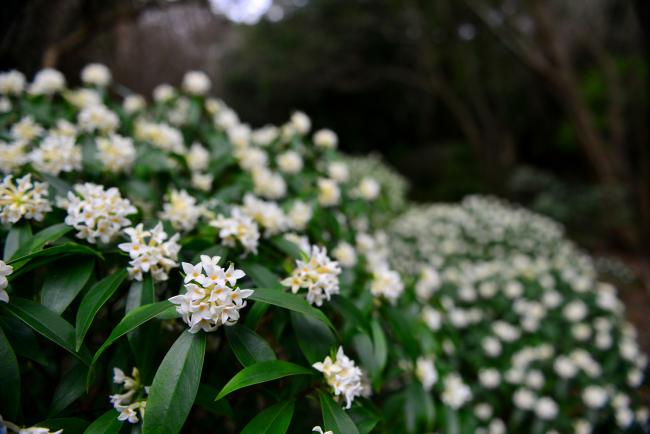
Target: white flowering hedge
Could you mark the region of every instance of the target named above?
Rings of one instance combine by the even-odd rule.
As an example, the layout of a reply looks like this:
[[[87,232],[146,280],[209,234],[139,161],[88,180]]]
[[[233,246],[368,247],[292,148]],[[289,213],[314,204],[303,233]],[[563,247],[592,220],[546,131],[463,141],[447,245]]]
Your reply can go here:
[[[405,207],[405,182],[375,159],[348,158],[337,151],[338,136],[328,129],[312,132],[310,118],[297,111],[285,125],[250,129],[224,102],[208,97],[211,82],[200,71],[186,74],[180,89],[158,85],[149,104],[141,96],[114,97],[110,71],[96,63],[81,71],[82,86],[72,90],[58,71],[42,70],[29,84],[19,72],[0,73],[0,205],[2,255],[0,274],[0,432],[164,433],[217,431],[237,433],[332,432],[338,434],[378,432],[517,432],[589,432],[589,428],[639,429],[643,415],[634,391],[641,381],[644,362],[629,326],[623,328],[619,303],[609,287],[598,293],[590,261],[567,244],[555,224],[486,202],[472,201],[462,206],[409,211],[388,226]]]

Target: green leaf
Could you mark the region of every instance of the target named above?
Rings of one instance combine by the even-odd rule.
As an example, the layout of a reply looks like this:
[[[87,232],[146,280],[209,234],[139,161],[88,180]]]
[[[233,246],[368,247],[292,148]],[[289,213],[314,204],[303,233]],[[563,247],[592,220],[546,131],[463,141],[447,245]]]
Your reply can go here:
[[[158,339],[160,328],[158,324],[149,323],[127,334],[128,341],[135,358],[136,364],[139,368],[142,380],[147,384],[151,384],[153,378],[158,365],[158,360],[156,360],[158,345]],[[145,273],[142,281],[133,280],[127,298],[125,310],[127,313],[140,306],[153,303],[155,300],[155,291],[152,277],[150,273]]]
[[[226,336],[235,355],[243,366],[249,366],[262,361],[275,360],[276,356],[273,350],[266,340],[244,325],[235,324],[235,325],[226,327],[225,332]]]
[[[308,316],[295,312],[291,312],[291,319],[294,332],[300,348],[307,361],[311,364],[324,360],[326,356],[330,354],[331,349],[337,347],[337,341],[335,336],[330,329],[320,321]]]
[[[330,430],[335,433],[356,434],[360,434],[355,424],[345,411],[328,395],[321,391],[318,391],[323,419],[324,430]]]
[[[169,311],[175,311],[175,306],[170,302],[165,300],[160,302],[146,305],[136,308],[127,314],[115,327],[107,339],[97,351],[92,360],[87,383],[87,388],[89,387],[92,375],[92,369],[103,352],[113,343],[122,336],[150,320]]]
[[[72,227],[67,225],[64,223],[60,223],[48,227],[36,233],[27,244],[21,246],[12,259],[13,261],[17,260],[15,258],[29,254],[41,249],[48,243],[54,242],[73,229]]]
[[[72,186],[68,183],[57,177],[45,173],[41,173],[41,175],[48,184],[53,187],[59,196],[67,196],[67,193],[72,190]]]
[[[244,428],[240,434],[282,434],[286,433],[291,421],[294,411],[294,400],[287,400],[271,406],[255,416]]]
[[[83,340],[95,317],[100,308],[106,303],[119,287],[129,274],[124,268],[119,271],[111,274],[98,282],[90,288],[82,300],[78,309],[76,319],[76,348],[79,349],[83,342]]]
[[[125,311],[127,313],[140,306],[153,303],[155,302],[155,295],[153,281],[150,273],[144,273],[143,281],[133,280],[132,282],[127,297]]]
[[[75,343],[74,338],[75,332],[73,327],[65,320],[58,315],[47,308],[30,300],[25,299],[13,296],[8,304],[2,303],[2,307],[12,316],[22,321],[34,330],[71,353],[85,364],[89,365],[90,355],[88,351],[84,346],[79,352],[75,348]]]
[[[101,253],[89,247],[75,243],[69,242],[22,256],[11,260],[9,264],[14,267],[14,271],[8,278],[11,280],[25,273],[26,272],[50,262],[72,255],[93,255],[103,259]]]
[[[85,393],[85,380],[87,373],[87,366],[80,364],[76,364],[73,368],[69,370],[59,383],[54,392],[50,409],[48,416],[52,416],[57,415],[77,399]]]
[[[281,278],[267,268],[256,263],[245,263],[247,262],[241,264],[242,268],[248,276],[252,279],[255,286],[263,288],[280,288],[281,286],[280,282]]]
[[[365,371],[374,379],[377,374],[378,366],[374,354],[373,345],[369,336],[364,333],[358,333],[352,338],[352,342],[361,364]]]
[[[348,412],[349,416],[354,422],[358,429],[360,434],[365,434],[370,433],[381,419],[381,417],[375,409],[374,409],[369,401],[362,398],[355,399],[355,404]]]
[[[2,386],[2,393],[0,393],[0,414],[4,415],[7,419],[15,420],[20,406],[20,372],[17,359],[13,349],[10,343],[0,328],[0,383]]]
[[[377,319],[374,319],[371,323],[373,345],[374,349],[374,356],[377,363],[379,372],[383,370],[386,364],[388,351],[386,338],[382,328]]]
[[[200,384],[195,400],[195,404],[216,415],[223,415],[234,420],[234,414],[232,408],[227,400],[223,400],[215,401],[214,398],[218,392],[217,388],[204,384]]]
[[[278,236],[271,239],[271,243],[275,246],[280,250],[289,256],[295,259],[302,259],[303,252],[297,244],[288,240],[281,236]],[[308,253],[307,251],[303,253]]]
[[[5,262],[9,261],[11,258],[22,245],[25,245],[32,236],[31,226],[27,223],[23,224],[18,224],[13,226],[9,232],[5,241],[3,256]]]
[[[248,299],[273,305],[300,313],[314,318],[322,322],[334,330],[333,326],[327,317],[319,310],[313,307],[303,298],[297,295],[291,294],[279,289],[257,288],[253,294]]]
[[[315,371],[286,361],[277,360],[259,362],[245,368],[239,372],[224,386],[215,399],[218,400],[235,391],[245,387],[294,375],[315,375]]]
[[[259,321],[262,317],[268,310],[270,307],[270,305],[265,303],[253,303],[252,307],[248,311],[246,315],[245,325],[252,329],[255,329]]]
[[[84,432],[84,434],[116,434],[122,429],[122,424],[117,418],[119,414],[115,409],[111,409],[105,413],[92,423]]]
[[[44,282],[41,292],[41,303],[53,311],[59,314],[63,313],[70,304],[80,292],[88,281],[92,273],[94,266],[94,258],[83,258],[78,261],[61,263],[59,267],[55,267]]]
[[[147,409],[143,423],[143,434],[165,433],[174,434],[180,432],[194,402],[199,387],[206,345],[206,336],[204,332],[195,334],[185,331],[180,335],[163,360],[154,378],[147,400]]]

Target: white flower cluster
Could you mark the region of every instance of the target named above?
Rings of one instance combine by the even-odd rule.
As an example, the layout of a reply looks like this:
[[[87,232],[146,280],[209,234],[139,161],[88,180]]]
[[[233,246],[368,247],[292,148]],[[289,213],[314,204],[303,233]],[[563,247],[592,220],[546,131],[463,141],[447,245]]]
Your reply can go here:
[[[41,427],[35,426],[22,428],[11,422],[4,420],[0,414],[0,433],[5,434],[9,432],[13,432],[19,434],[61,434],[64,429],[60,429],[56,431],[52,431],[48,428]]]
[[[307,293],[306,298],[309,303],[321,306],[325,300],[329,301],[332,295],[339,293],[339,276],[341,269],[336,261],[332,261],[327,255],[327,249],[313,245],[308,260],[296,260],[296,267],[290,276],[281,281],[282,284],[291,288],[291,291],[295,294],[302,288],[307,289]]]
[[[363,396],[369,393],[364,385],[364,373],[355,363],[355,362],[345,355],[342,347],[339,347],[334,360],[328,355],[323,362],[318,362],[312,365],[317,370],[322,372],[328,385],[331,386],[336,397],[342,397],[345,401],[345,408],[349,410],[354,399],[359,396]]]
[[[7,265],[4,261],[0,260],[0,302],[9,303],[9,298],[8,294],[5,289],[8,287],[8,282],[7,278],[13,271],[13,266]]]
[[[116,367],[113,370],[113,383],[123,385],[123,393],[110,395],[110,401],[113,406],[119,413],[117,419],[120,421],[127,421],[132,424],[137,423],[144,418],[147,404],[146,396],[149,388],[141,383],[139,370],[135,367],[132,370],[131,378],[120,369]]]
[[[122,198],[118,189],[114,187],[106,189],[103,186],[91,183],[75,184],[74,191],[68,192],[67,198],[59,200],[59,206],[67,210],[66,224],[72,226],[77,230],[77,237],[91,243],[96,243],[98,239],[105,243],[111,242],[123,228],[131,225],[128,215],[135,214],[137,210],[128,199]]]
[[[192,196],[185,190],[172,190],[169,195],[168,201],[163,204],[163,211],[159,214],[159,218],[169,221],[176,230],[189,231],[195,227],[200,217],[204,214],[205,210],[203,206],[198,204],[196,198]]]
[[[25,164],[29,162],[29,157],[27,151],[27,143],[19,140],[12,143],[8,143],[0,141],[0,171],[6,174],[16,172]]]
[[[164,151],[180,154],[184,154],[185,148],[183,137],[179,130],[164,123],[158,124],[151,122],[141,120],[137,122],[135,129],[135,137],[136,139],[148,142],[154,146]]]
[[[136,151],[132,139],[128,137],[124,137],[117,134],[113,134],[107,137],[98,137],[96,141],[98,156],[103,165],[108,171],[116,173],[123,172],[128,172],[134,164],[136,157]]]
[[[219,230],[219,236],[222,240],[224,245],[234,247],[238,241],[247,252],[257,253],[257,249],[260,236],[257,224],[252,220],[250,216],[242,211],[238,206],[232,209],[230,217],[225,217],[220,214],[214,219],[209,224]]]
[[[75,144],[75,137],[72,137],[59,134],[49,134],[31,154],[31,160],[36,170],[45,173],[56,176],[63,172],[70,172],[76,170],[80,170],[82,166],[82,155],[81,148]]]
[[[142,222],[135,227],[128,228],[124,230],[125,234],[130,238],[130,242],[118,244],[118,248],[128,253],[131,259],[128,270],[130,278],[141,281],[144,273],[150,272],[155,281],[164,281],[168,279],[168,274],[171,269],[178,266],[177,260],[180,246],[177,242],[179,238],[180,234],[175,234],[167,241],[168,235],[164,230],[160,221],[152,230],[144,231]]]
[[[190,333],[195,333],[201,330],[208,332],[214,331],[221,325],[234,325],[240,318],[239,310],[246,306],[246,299],[255,292],[249,289],[241,289],[236,286],[238,280],[246,275],[242,270],[235,269],[232,262],[227,270],[217,265],[221,258],[217,256],[213,257],[202,255],[201,261],[195,265],[188,263],[181,263],[185,276],[184,282],[187,293],[174,296],[168,300],[177,305],[177,311],[188,325]]]
[[[35,75],[34,79],[29,88],[29,93],[36,95],[52,95],[63,90],[65,88],[66,84],[65,78],[61,72],[51,68],[46,68],[41,70]]]
[[[48,184],[41,182],[32,182],[30,173],[14,181],[12,175],[5,176],[0,186],[0,221],[4,224],[8,223],[13,224],[24,218],[39,221],[43,220],[45,213],[51,211],[51,205],[47,197],[48,193]]]
[[[119,118],[115,113],[102,104],[94,104],[83,108],[79,113],[78,118],[78,125],[82,131],[91,132],[97,131],[106,134],[110,133],[116,130],[119,125]]]
[[[288,218],[284,212],[276,202],[262,200],[249,193],[244,196],[243,203],[241,207],[242,211],[253,219],[265,230],[264,235],[268,237],[286,231],[289,226]]]
[[[97,86],[104,87],[110,84],[112,77],[111,72],[108,67],[102,64],[96,63],[92,63],[87,65],[82,69],[81,74],[81,78],[82,82],[88,85],[93,85]]]

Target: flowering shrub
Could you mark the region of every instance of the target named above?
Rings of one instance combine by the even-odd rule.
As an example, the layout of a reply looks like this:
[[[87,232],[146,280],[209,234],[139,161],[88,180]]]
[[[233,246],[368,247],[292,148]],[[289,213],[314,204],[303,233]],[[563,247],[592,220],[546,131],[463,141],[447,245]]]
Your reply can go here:
[[[530,425],[538,432],[637,427],[644,417],[635,394],[645,363],[629,326],[622,326],[620,305],[611,287],[597,284],[591,261],[564,240],[560,229],[550,221],[474,198],[459,206],[407,211],[386,233],[387,224],[406,208],[404,180],[374,158],[347,157],[337,151],[339,137],[327,128],[313,132],[310,118],[296,111],[284,125],[250,128],[222,101],[209,97],[210,81],[202,72],[188,72],[179,89],[164,84],[155,88],[151,104],[138,95],[114,98],[109,69],[94,63],[81,71],[82,87],[70,90],[62,74],[49,68],[38,73],[30,84],[20,72],[0,73],[0,204],[2,255],[0,277],[0,432],[172,433],[214,431],[251,433],[318,432],[338,434],[411,432],[520,432]]]
[[[395,222],[392,229],[393,262],[398,270],[409,275],[421,271],[415,289],[416,296],[422,303],[421,315],[438,338],[443,351],[435,362],[439,371],[451,372],[471,387],[464,400],[450,396],[446,382],[441,391],[443,401],[455,401],[463,431],[480,433],[529,432],[539,433],[644,432],[648,416],[640,401],[637,391],[642,382],[648,359],[639,351],[634,328],[623,319],[623,307],[613,286],[599,281],[592,260],[564,238],[562,227],[549,219],[489,198],[469,197],[459,205],[437,205],[410,210]]]

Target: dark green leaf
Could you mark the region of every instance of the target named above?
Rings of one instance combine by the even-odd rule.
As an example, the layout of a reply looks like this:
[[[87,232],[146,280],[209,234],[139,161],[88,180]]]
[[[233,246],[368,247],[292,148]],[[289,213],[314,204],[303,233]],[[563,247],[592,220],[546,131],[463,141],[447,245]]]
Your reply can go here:
[[[284,291],[280,289],[257,288],[253,294],[249,297],[250,300],[270,304],[307,315],[321,321],[333,329],[334,327],[326,316],[319,310],[313,307],[302,297]]]
[[[248,276],[252,279],[255,286],[263,288],[281,288],[280,279],[281,278],[263,266],[256,263],[243,263],[242,268]]]
[[[88,426],[88,421],[78,418],[67,417],[65,418],[57,418],[49,419],[45,421],[37,423],[36,426],[48,428],[52,432],[62,430],[66,433],[83,433]]]
[[[65,349],[81,360],[84,364],[89,365],[90,357],[88,350],[83,346],[79,352],[76,351],[74,338],[75,332],[73,327],[66,321],[58,315],[47,308],[39,304],[32,301],[13,296],[9,304],[2,304],[3,309],[7,311],[14,317],[22,321],[34,330]]]
[[[333,431],[335,433],[359,434],[357,427],[345,411],[328,395],[321,391],[318,391],[319,395],[323,420],[324,429]]]
[[[281,236],[277,236],[271,240],[272,244],[276,246],[280,250],[289,256],[295,259],[301,259],[303,254],[308,252],[303,252],[297,244],[288,240]]]
[[[240,434],[282,434],[286,433],[292,418],[294,410],[294,400],[287,400],[271,406],[255,416],[244,428]]]
[[[4,261],[8,262],[11,258],[22,245],[27,245],[28,241],[32,235],[31,226],[27,223],[23,224],[18,224],[13,226],[9,232],[5,241],[3,256]]]
[[[163,360],[154,378],[147,401],[147,409],[143,423],[143,434],[155,434],[164,433],[175,434],[180,432],[194,402],[199,387],[206,344],[206,333],[199,333],[195,334],[185,331],[180,335]]]
[[[20,406],[20,373],[17,358],[11,346],[2,329],[0,329],[0,383],[2,386],[2,393],[0,393],[0,414],[4,415],[7,419],[15,420]]]
[[[59,314],[63,313],[69,305],[80,292],[88,281],[92,273],[94,265],[94,258],[83,258],[78,261],[68,262],[57,267],[55,267],[45,280],[41,292],[41,303],[53,311]]]
[[[275,360],[276,356],[273,350],[266,340],[250,329],[243,325],[236,324],[225,328],[225,333],[231,348],[235,355],[242,365],[249,366],[261,361],[271,360]]]
[[[236,374],[223,388],[219,393],[215,399],[218,400],[235,391],[245,387],[294,375],[315,375],[315,371],[292,363],[280,360],[274,360],[259,362],[245,368]]]
[[[373,345],[374,347],[374,353],[375,359],[377,363],[379,372],[383,370],[386,364],[387,358],[387,344],[385,335],[381,326],[378,321],[379,320],[374,319],[371,323]]]
[[[111,409],[105,413],[92,423],[84,432],[84,434],[117,434],[120,430],[122,428],[122,424],[117,418],[119,414],[115,409]]]
[[[255,329],[259,321],[262,317],[268,310],[270,307],[270,305],[265,303],[253,303],[252,307],[248,311],[246,315],[245,325],[252,329]]]
[[[67,193],[72,190],[72,186],[68,183],[55,176],[44,173],[41,173],[41,175],[48,184],[53,187],[56,192],[59,196],[67,196]]]
[[[195,404],[207,410],[216,415],[224,415],[229,418],[234,419],[234,414],[232,408],[227,400],[223,400],[215,401],[214,398],[218,392],[217,388],[204,384],[200,384],[195,400]]]
[[[373,378],[377,375],[378,364],[375,358],[372,341],[369,336],[364,333],[359,333],[352,338],[352,342],[361,364],[365,371]]]
[[[358,429],[360,434],[365,434],[370,433],[381,419],[377,411],[371,406],[370,402],[361,398],[355,399],[355,404],[348,412],[349,416],[354,422]]]
[[[41,249],[48,243],[54,242],[73,229],[72,227],[67,225],[64,223],[60,223],[48,227],[38,232],[32,237],[28,243],[20,247],[12,259],[15,261],[17,257],[23,256]]]
[[[65,243],[13,259],[9,263],[14,267],[14,271],[9,277],[10,281],[26,272],[50,262],[72,255],[93,255],[103,259],[101,253],[89,247],[73,243]]]
[[[83,340],[95,317],[100,308],[106,303],[119,287],[129,274],[124,268],[119,271],[111,274],[98,282],[90,288],[82,300],[78,309],[76,319],[76,348],[79,349],[83,342]]]
[[[49,413],[49,417],[56,415],[81,396],[82,396],[85,391],[85,379],[88,371],[87,366],[81,364],[77,364],[65,375],[55,389]]]
[[[311,364],[324,360],[326,356],[330,354],[332,348],[337,347],[337,340],[331,329],[321,322],[311,317],[295,312],[291,312],[291,319],[294,331],[300,348],[307,361]]]

